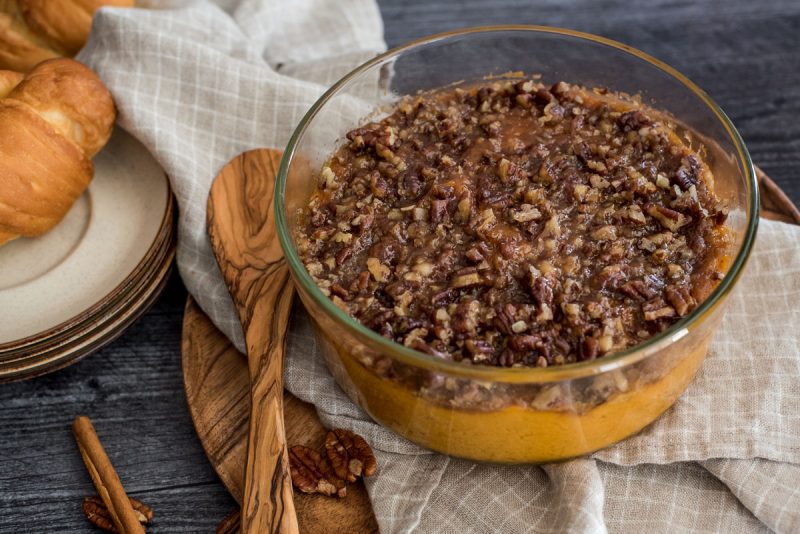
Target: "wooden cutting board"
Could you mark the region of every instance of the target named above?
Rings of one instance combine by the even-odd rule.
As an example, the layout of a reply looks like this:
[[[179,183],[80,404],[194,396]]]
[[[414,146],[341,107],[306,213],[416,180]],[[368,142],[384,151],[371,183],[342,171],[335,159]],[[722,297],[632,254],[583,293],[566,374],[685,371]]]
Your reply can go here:
[[[223,483],[237,501],[241,503],[243,493],[250,405],[248,368],[246,359],[213,324],[190,296],[185,307],[182,342],[182,364],[185,388],[191,415],[204,450]],[[378,533],[378,528],[364,484],[359,480],[357,484],[348,484],[346,497],[341,499],[295,492],[295,504],[301,533]],[[288,445],[304,445],[323,451],[326,432],[312,406],[285,391],[284,398],[285,421]]]
[[[182,363],[185,387],[189,408],[197,433],[208,457],[222,481],[237,501],[241,501],[243,490],[243,476],[246,454],[249,408],[249,383],[246,359],[211,322],[190,296],[185,307],[182,344]],[[318,495],[294,494],[300,528],[303,533],[335,533],[342,534],[379,532],[363,483],[348,486],[347,497],[340,500]],[[313,407],[285,392],[285,420],[288,445],[300,444],[321,449],[326,431],[321,424]],[[774,182],[758,169],[762,205],[761,210],[762,217],[800,225],[800,212]]]

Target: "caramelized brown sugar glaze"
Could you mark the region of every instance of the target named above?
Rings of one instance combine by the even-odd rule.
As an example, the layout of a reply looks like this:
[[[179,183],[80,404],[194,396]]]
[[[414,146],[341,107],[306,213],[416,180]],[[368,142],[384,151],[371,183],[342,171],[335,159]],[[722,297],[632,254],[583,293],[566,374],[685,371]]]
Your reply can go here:
[[[533,80],[504,80],[460,88],[447,88],[403,98],[387,117],[354,130],[321,171],[318,189],[313,194],[295,239],[304,265],[323,292],[354,318],[385,337],[438,358],[495,366],[551,366],[593,359],[631,347],[661,331],[692,311],[713,289],[726,265],[729,235],[724,224],[727,213],[713,192],[713,177],[700,150],[691,148],[669,117],[626,96],[559,83],[549,87]]]

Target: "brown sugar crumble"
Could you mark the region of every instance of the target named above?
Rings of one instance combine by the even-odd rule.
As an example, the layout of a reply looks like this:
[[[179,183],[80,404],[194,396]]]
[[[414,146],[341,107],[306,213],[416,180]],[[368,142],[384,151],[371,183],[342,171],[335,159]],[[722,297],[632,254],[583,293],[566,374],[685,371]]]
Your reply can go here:
[[[308,273],[336,305],[360,322],[389,339],[438,358],[488,365],[545,367],[593,359],[634,346],[678,321],[706,298],[720,278],[727,248],[726,211],[713,192],[713,176],[701,153],[685,142],[668,116],[629,98],[600,89],[590,90],[560,82],[549,88],[533,80],[508,80],[461,88],[447,88],[402,98],[387,117],[353,130],[321,171],[319,185],[303,214],[295,240]]]

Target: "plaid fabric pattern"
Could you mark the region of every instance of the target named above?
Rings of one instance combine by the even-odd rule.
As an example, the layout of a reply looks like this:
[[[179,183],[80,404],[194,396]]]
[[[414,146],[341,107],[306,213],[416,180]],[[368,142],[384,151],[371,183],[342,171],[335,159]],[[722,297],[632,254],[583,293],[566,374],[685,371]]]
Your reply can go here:
[[[287,388],[301,398],[315,404],[325,425],[349,428],[365,436],[377,452],[380,474],[368,480],[368,489],[383,533],[558,532],[800,532],[800,232],[798,228],[764,220],[750,266],[730,300],[730,307],[699,376],[675,406],[642,433],[589,458],[548,466],[492,466],[453,459],[426,451],[372,422],[336,385],[320,357],[307,316],[299,305],[294,308],[286,368]],[[91,39],[79,58],[97,71],[112,90],[120,113],[120,123],[154,153],[171,179],[180,207],[178,264],[183,280],[200,305],[237,346],[243,347],[241,331],[206,237],[205,206],[211,181],[222,166],[241,151],[263,146],[282,147],[305,111],[329,84],[359,63],[384,49],[380,16],[373,0],[222,1],[158,2],[160,9],[102,9],[96,17]]]
[[[301,117],[330,84],[358,64],[384,50],[381,20],[376,5],[370,0],[298,0],[278,2],[244,1],[234,5],[220,6],[210,2],[172,2],[184,6],[165,9],[102,9],[96,16],[90,40],[78,58],[96,70],[113,93],[118,108],[120,125],[141,140],[159,160],[170,178],[180,208],[178,266],[189,291],[219,327],[240,348],[244,347],[243,337],[227,291],[220,276],[206,235],[205,210],[209,187],[217,172],[231,159],[247,149],[284,146]]]

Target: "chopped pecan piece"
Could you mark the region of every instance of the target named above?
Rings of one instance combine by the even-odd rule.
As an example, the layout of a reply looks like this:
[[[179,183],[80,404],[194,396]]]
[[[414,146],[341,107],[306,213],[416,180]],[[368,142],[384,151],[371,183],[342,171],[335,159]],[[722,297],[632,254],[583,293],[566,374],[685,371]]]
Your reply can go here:
[[[339,266],[343,265],[353,254],[353,246],[346,246],[341,249],[335,256],[336,265]]]
[[[330,287],[331,294],[341,297],[343,299],[348,300],[351,298],[349,293],[347,289],[338,284],[332,284]]]
[[[642,128],[653,124],[651,120],[640,110],[632,110],[634,111],[629,111],[622,114],[619,119],[619,123],[624,132],[637,131]]]
[[[352,283],[350,286],[349,291],[355,293],[359,293],[367,289],[369,283],[370,277],[370,273],[367,271],[362,271],[356,279]]]
[[[414,349],[436,357],[442,359],[448,359],[448,353],[438,350],[431,345],[417,338],[413,340],[411,347]]]
[[[582,361],[595,359],[597,357],[599,348],[598,340],[593,337],[585,337],[582,341],[579,348],[579,356]]]
[[[470,262],[475,263],[479,263],[485,260],[483,255],[476,248],[472,248],[466,251],[465,256]]]
[[[681,213],[661,205],[650,205],[647,210],[648,214],[657,219],[662,226],[673,232],[677,231],[688,222],[687,218]]]
[[[484,340],[477,340],[469,339],[465,341],[465,347],[472,355],[474,361],[483,361],[491,358],[494,354],[496,349],[488,342]]]
[[[506,305],[497,310],[494,320],[495,324],[500,331],[507,335],[511,335],[514,332],[512,327],[515,322],[514,315],[515,317],[515,311],[512,304],[506,304]]]
[[[460,288],[473,286],[478,285],[482,283],[480,276],[477,272],[470,272],[455,276],[451,281],[451,286],[455,288]]]
[[[389,268],[381,263],[380,259],[373,257],[367,258],[366,264],[368,271],[377,282],[386,282],[389,278],[391,272]]]
[[[509,348],[517,352],[521,352],[530,351],[542,346],[542,341],[539,336],[531,335],[515,335],[510,338],[508,344]]]
[[[374,196],[380,199],[385,198],[389,194],[390,190],[389,185],[387,181],[378,171],[374,171],[370,176],[370,181],[371,191]]]
[[[617,231],[615,226],[610,225],[606,225],[597,229],[592,232],[591,237],[599,241],[615,241],[617,238]]]
[[[621,286],[628,276],[622,266],[618,264],[605,266],[595,278],[594,283],[601,289],[615,289]]]
[[[681,167],[676,172],[674,176],[675,180],[682,190],[687,191],[694,185],[698,184],[700,173],[703,171],[700,163],[696,156],[690,154],[682,163]]]
[[[522,204],[519,209],[512,210],[512,220],[519,222],[527,222],[541,219],[542,215],[540,211],[535,207],[529,204]]]
[[[430,210],[430,221],[435,224],[443,222],[447,218],[448,214],[447,207],[448,201],[443,199],[436,199],[432,200]]]
[[[546,89],[540,87],[534,94],[534,102],[539,106],[543,108],[547,105],[553,102],[555,99],[552,93]]]
[[[657,293],[641,280],[635,280],[627,283],[620,287],[620,291],[635,299],[642,300],[648,300],[653,298]]]
[[[664,318],[670,318],[675,316],[675,309],[667,304],[661,299],[657,299],[643,305],[642,309],[644,313],[644,317],[646,321],[655,321]]]
[[[667,300],[681,317],[685,315],[696,306],[696,302],[688,289],[684,286],[670,286],[666,288],[666,296]]]
[[[474,300],[469,300],[458,304],[452,318],[452,326],[455,331],[462,333],[467,333],[474,332],[477,326],[477,316],[480,309],[480,304]]]
[[[535,280],[531,274],[530,291],[534,301],[540,308],[543,306],[552,306],[554,294],[551,286],[548,280],[543,277],[536,277]]]

